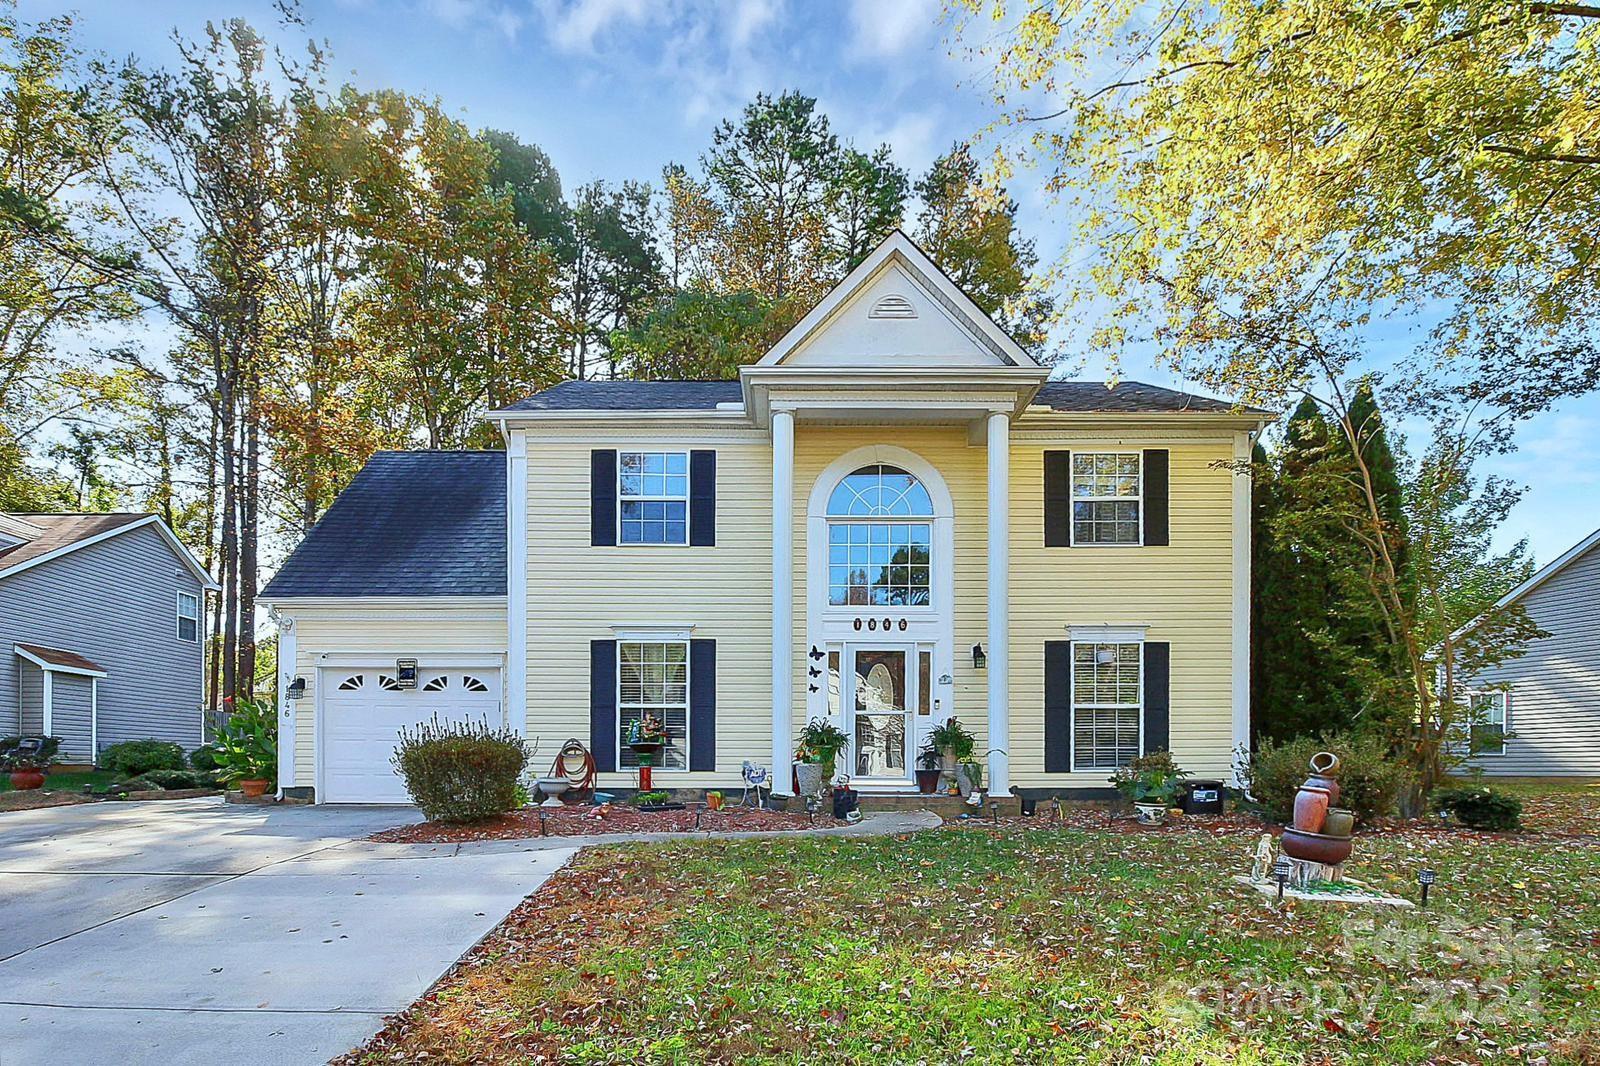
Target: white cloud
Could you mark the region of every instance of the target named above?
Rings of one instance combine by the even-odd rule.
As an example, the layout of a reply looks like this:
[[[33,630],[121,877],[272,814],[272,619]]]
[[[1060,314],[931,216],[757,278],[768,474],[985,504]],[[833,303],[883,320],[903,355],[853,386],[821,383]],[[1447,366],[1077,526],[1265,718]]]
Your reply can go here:
[[[850,52],[858,57],[883,59],[898,57],[925,43],[939,28],[941,9],[936,0],[851,0],[850,17],[853,33]]]
[[[666,5],[652,4],[647,0],[554,0],[543,5],[547,33],[552,44],[563,51],[584,52],[593,50],[596,38],[607,32],[643,24],[663,10]]]
[[[756,34],[776,21],[781,12],[782,4],[777,0],[739,0],[728,23],[728,41],[732,48],[744,48]]]

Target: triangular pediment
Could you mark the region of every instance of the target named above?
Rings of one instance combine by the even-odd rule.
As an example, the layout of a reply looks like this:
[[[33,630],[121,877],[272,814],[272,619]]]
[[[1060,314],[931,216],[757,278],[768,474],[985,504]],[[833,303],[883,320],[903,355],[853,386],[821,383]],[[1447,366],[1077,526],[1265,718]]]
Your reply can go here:
[[[1033,367],[1038,365],[901,232],[895,231],[768,352],[759,365],[804,368],[952,368]]]

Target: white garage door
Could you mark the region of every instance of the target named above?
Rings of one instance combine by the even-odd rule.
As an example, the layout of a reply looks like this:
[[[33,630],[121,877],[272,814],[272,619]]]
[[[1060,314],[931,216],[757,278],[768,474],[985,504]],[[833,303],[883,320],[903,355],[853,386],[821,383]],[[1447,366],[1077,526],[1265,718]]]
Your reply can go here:
[[[327,803],[410,803],[410,799],[390,760],[401,729],[416,727],[436,716],[443,722],[482,721],[497,729],[502,723],[499,669],[477,668],[419,671],[416,689],[399,689],[392,665],[322,670],[321,776],[318,799]]]

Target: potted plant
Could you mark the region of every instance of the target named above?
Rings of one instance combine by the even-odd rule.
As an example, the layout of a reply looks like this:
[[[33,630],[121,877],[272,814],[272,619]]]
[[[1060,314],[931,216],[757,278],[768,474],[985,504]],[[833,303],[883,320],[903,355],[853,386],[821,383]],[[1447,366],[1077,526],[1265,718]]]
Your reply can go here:
[[[1165,824],[1170,809],[1180,793],[1183,778],[1188,775],[1174,763],[1170,752],[1162,751],[1135,758],[1127,765],[1118,769],[1110,780],[1120,793],[1134,804],[1138,824],[1152,826]]]
[[[823,784],[832,780],[835,774],[838,754],[848,745],[848,737],[842,730],[826,719],[817,718],[809,721],[800,734],[796,755],[795,774],[800,796],[809,796],[820,792]]]
[[[935,794],[942,773],[940,753],[929,744],[920,751],[917,761],[916,778],[919,794]]]
[[[233,700],[231,712],[221,721],[215,742],[218,776],[223,782],[235,785],[247,798],[259,798],[270,788],[277,772],[278,760],[276,715],[272,708],[250,700]]]
[[[43,788],[45,771],[53,761],[59,749],[60,739],[53,737],[8,737],[0,741],[0,769],[9,772],[11,787],[19,791]]]
[[[954,773],[960,762],[971,759],[975,746],[975,737],[953,716],[933,728],[928,735],[928,745],[941,756],[943,770]]]
[[[713,811],[720,810],[724,803],[724,795],[719,791],[708,791],[705,795],[705,802],[708,809]]]
[[[977,802],[981,803],[981,792],[983,777],[983,768],[981,763],[969,758],[961,762],[956,770],[957,783],[962,796],[970,801],[976,796]]]

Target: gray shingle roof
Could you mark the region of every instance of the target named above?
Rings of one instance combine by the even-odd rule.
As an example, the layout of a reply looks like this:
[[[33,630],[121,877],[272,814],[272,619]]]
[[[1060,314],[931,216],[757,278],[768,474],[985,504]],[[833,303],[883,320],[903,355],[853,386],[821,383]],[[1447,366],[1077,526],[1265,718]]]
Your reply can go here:
[[[262,599],[309,596],[468,596],[506,594],[506,483],[503,451],[402,451],[375,453],[281,567],[262,593]]]
[[[740,381],[601,381],[585,380],[564,382],[510,405],[509,410],[534,411],[629,410],[709,410],[724,402],[738,403],[742,398]]]
[[[569,381],[549,388],[509,406],[510,411],[602,411],[713,410],[721,403],[738,403],[743,398],[739,381]],[[1122,381],[1109,388],[1101,381],[1049,381],[1043,386],[1034,402],[1063,412],[1156,413],[1174,412],[1225,413],[1237,410],[1230,402],[1131,381]],[[1252,408],[1240,408],[1247,413],[1265,413]]]
[[[0,551],[0,572],[30,560],[90,538],[151,517],[148,512],[90,513],[19,513],[12,515],[44,530],[37,536]]]

